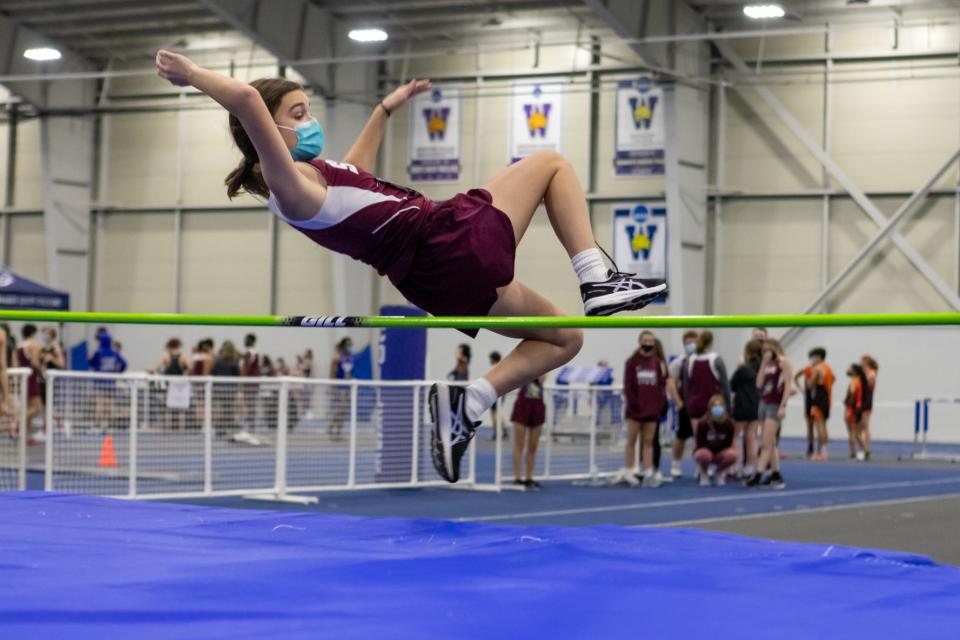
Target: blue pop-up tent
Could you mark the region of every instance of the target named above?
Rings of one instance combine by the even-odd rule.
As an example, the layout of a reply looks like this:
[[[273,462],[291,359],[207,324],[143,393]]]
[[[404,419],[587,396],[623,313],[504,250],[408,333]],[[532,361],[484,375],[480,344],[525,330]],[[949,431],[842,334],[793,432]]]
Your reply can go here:
[[[57,311],[65,311],[69,309],[69,294],[48,287],[32,281],[16,274],[4,267],[0,267],[0,309],[46,310]]]

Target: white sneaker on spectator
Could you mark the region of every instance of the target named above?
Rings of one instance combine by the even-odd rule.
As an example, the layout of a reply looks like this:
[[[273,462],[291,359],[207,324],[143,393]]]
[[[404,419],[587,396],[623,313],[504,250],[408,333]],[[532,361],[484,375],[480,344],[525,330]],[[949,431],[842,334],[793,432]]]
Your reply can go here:
[[[711,483],[710,480],[709,475],[704,473],[700,473],[699,485],[702,487],[709,487]]]
[[[644,476],[642,486],[648,488],[659,488],[661,484],[661,480],[658,476],[661,474],[653,474],[648,476]]]
[[[683,475],[680,462],[672,462],[671,465],[670,475],[674,478],[681,478]]]
[[[723,472],[725,473],[720,473],[715,475],[714,480],[714,484],[719,487],[721,486],[725,486],[727,478],[727,473]]]

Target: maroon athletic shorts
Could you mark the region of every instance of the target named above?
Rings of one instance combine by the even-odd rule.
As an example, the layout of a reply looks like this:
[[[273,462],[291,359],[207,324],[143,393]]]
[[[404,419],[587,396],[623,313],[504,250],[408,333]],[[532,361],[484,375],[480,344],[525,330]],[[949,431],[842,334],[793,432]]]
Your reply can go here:
[[[492,196],[484,189],[473,189],[445,201],[438,201],[426,223],[409,271],[396,287],[409,301],[431,314],[439,316],[486,316],[497,298],[497,289],[513,281],[516,242],[511,222],[507,215],[492,205]],[[462,329],[464,333],[474,338],[479,331],[475,329]]]

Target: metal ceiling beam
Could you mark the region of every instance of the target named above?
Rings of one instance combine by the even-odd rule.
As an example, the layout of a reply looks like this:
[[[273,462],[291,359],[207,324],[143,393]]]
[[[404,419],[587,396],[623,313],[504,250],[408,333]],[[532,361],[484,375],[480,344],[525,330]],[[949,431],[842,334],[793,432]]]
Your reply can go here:
[[[763,79],[752,71],[727,41],[719,39],[713,42],[720,52],[733,66],[740,73],[754,78],[758,83],[749,85],[773,111],[774,113],[840,185],[875,224],[882,229],[889,222],[887,218],[817,142],[806,132],[801,124],[769,88],[761,84]],[[953,309],[960,310],[960,299],[953,290],[902,235],[890,229],[890,237],[895,245]]]
[[[196,6],[171,5],[157,7],[149,9],[138,7],[128,11],[112,10],[91,11],[75,14],[66,14],[46,13],[39,16],[18,19],[36,28],[42,28],[49,33],[64,27],[63,31],[94,29],[100,26],[111,25],[138,25],[166,20],[186,21],[196,19],[208,19],[215,18],[208,9]]]
[[[665,10],[667,4],[659,0],[583,0],[584,4],[604,23],[622,38],[633,40],[629,45],[643,61],[652,67],[665,67],[662,51],[653,46],[636,41],[650,35],[650,10],[659,11]],[[654,35],[664,35],[659,32]]]
[[[41,68],[45,72],[88,72],[96,70],[95,65],[60,42],[34,29],[27,27],[8,17],[0,15],[0,59],[0,76],[24,75],[38,72]],[[33,81],[5,83],[11,92],[40,108],[57,106],[57,93],[49,91],[45,83]],[[26,49],[33,47],[49,47],[58,49],[62,55],[61,60],[41,63],[25,59],[22,54]],[[87,80],[75,82],[91,82]]]
[[[280,64],[307,58],[327,57],[334,55],[334,37],[337,21],[328,10],[320,8],[308,0],[286,0],[282,10],[277,10],[277,3],[269,3],[264,0],[200,0],[202,4],[233,28],[243,33],[257,44],[278,57]],[[293,67],[313,86],[326,87],[329,83],[328,70],[315,66],[297,66],[294,62]]]
[[[855,257],[831,280],[810,304],[804,309],[803,314],[811,314],[824,303],[836,289],[848,279],[866,259],[876,252],[902,221],[914,211],[919,203],[925,198],[936,184],[960,159],[960,150],[957,150],[943,166],[928,180],[926,184],[912,194],[885,223],[870,241],[865,244]],[[788,339],[793,329],[783,338]]]
[[[474,10],[482,4],[474,0],[388,0],[390,10],[394,12],[407,12],[421,10],[436,12],[446,12],[460,8]],[[487,5],[490,12],[501,11],[512,11],[528,9],[558,9],[558,2],[554,0],[500,0]],[[324,2],[324,7],[329,9],[337,15],[375,14],[369,5],[338,2]]]
[[[159,33],[175,33],[188,29],[195,31],[199,30],[214,31],[218,29],[226,30],[228,28],[219,17],[209,16],[195,17],[185,21],[173,16],[166,18],[121,23],[99,22],[92,25],[79,24],[61,27],[46,26],[43,31],[53,38],[68,37],[79,37],[87,39],[94,39],[102,36],[121,35],[125,36],[148,35]]]

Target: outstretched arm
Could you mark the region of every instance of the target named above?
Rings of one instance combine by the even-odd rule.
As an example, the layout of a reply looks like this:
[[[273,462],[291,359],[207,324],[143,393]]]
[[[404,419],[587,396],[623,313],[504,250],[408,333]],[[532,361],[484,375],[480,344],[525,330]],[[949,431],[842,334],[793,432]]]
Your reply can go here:
[[[256,89],[245,83],[201,67],[184,56],[161,49],[155,58],[158,74],[177,86],[192,85],[216,101],[238,118],[254,146],[259,157],[261,173],[271,192],[275,194],[286,216],[293,218],[309,218],[322,206],[326,191],[319,183],[313,182],[298,170],[271,114]]]
[[[414,95],[429,90],[432,86],[429,80],[419,80],[415,79],[399,87],[383,99],[375,108],[370,118],[362,131],[343,159],[347,163],[352,164],[368,172],[372,172],[376,161],[377,154],[385,132],[388,117]]]

